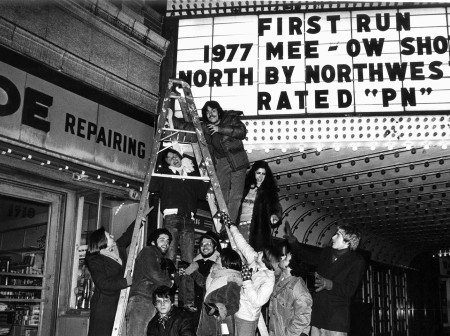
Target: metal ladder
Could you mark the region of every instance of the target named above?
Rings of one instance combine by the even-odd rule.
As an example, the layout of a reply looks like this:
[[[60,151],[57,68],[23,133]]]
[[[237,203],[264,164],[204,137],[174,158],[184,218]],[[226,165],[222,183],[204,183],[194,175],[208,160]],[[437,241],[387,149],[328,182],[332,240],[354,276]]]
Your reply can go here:
[[[160,113],[158,119],[150,155],[145,176],[143,190],[136,219],[136,223],[140,223],[144,217],[144,210],[149,198],[149,191],[150,182],[158,157],[161,142],[168,141],[176,141],[182,143],[191,143],[195,157],[198,167],[203,161],[210,181],[210,187],[207,198],[213,219],[216,232],[221,232],[222,228],[219,218],[221,214],[229,214],[219,183],[198,115],[190,87],[186,82],[176,79],[169,79]],[[166,127],[167,123],[166,120],[173,99],[177,99],[180,105],[183,115],[185,121],[192,123],[192,131],[175,129]],[[112,336],[125,336],[125,314],[128,301],[130,288],[122,289],[117,309],[113,329]],[[139,225],[135,225],[134,229],[125,271],[133,270],[136,258],[143,245],[142,231]],[[228,235],[231,246],[235,248],[234,242],[227,226],[223,225]],[[177,87],[181,87],[183,94],[176,91]]]

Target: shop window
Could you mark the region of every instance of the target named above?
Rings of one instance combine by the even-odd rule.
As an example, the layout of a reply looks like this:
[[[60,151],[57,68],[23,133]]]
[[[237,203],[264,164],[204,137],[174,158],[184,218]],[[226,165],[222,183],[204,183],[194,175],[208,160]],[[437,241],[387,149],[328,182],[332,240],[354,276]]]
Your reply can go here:
[[[91,194],[79,195],[78,200],[77,223],[74,266],[72,281],[72,286],[70,302],[70,308],[77,310],[88,310],[90,298],[94,289],[94,285],[85,262],[89,236],[92,232],[103,226],[107,232],[118,238],[127,228],[129,224],[135,220],[139,205],[139,203],[135,201],[126,200],[119,197],[103,193],[96,192]]]
[[[46,238],[49,210],[50,205],[3,195],[0,195],[0,228],[0,334],[27,329],[33,332],[37,332],[40,321],[41,305],[45,296],[42,291],[43,283]]]

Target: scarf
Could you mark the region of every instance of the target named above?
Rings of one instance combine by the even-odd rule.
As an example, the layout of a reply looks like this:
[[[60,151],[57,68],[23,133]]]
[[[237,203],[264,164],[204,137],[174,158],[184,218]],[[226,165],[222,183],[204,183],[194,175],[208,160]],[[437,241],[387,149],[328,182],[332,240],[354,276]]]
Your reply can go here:
[[[119,252],[117,245],[116,245],[111,246],[111,247],[100,250],[100,254],[110,258],[112,259],[121,265],[122,265],[122,261],[120,257]]]
[[[183,166],[179,167],[169,166],[169,167],[172,171],[174,174],[178,174],[177,173],[182,176],[188,175],[184,172]]]
[[[335,262],[339,257],[343,255],[349,251],[349,248],[341,249],[340,250],[332,248],[332,261]]]
[[[158,321],[159,325],[160,323],[165,330],[166,323],[169,319],[171,314],[172,314],[173,310],[173,305],[171,309],[168,313],[163,316],[162,317],[159,313]]]

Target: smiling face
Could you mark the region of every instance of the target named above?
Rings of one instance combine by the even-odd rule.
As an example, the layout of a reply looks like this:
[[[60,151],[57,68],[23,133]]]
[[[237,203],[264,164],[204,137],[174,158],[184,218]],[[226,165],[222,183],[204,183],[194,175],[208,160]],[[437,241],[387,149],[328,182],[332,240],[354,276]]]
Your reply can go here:
[[[176,154],[172,152],[168,152],[165,158],[166,163],[170,166],[176,167],[177,168],[181,167],[182,161],[181,163],[181,158]]]
[[[200,251],[203,257],[208,257],[214,253],[214,244],[212,240],[212,239],[207,238],[203,238],[201,242],[200,243]]]
[[[263,182],[266,176],[266,169],[262,168],[260,168],[255,171],[255,175],[257,186],[260,186]]]
[[[341,229],[339,229],[332,238],[332,247],[335,249],[339,250],[344,249],[349,247],[349,242],[345,242],[344,239],[343,235],[346,233]]]
[[[168,235],[164,234],[160,234],[156,241],[156,247],[160,250],[163,255],[167,252],[170,245],[170,240]]]
[[[211,124],[218,124],[220,121],[219,117],[219,113],[217,109],[215,108],[207,107],[206,115],[208,120]]]

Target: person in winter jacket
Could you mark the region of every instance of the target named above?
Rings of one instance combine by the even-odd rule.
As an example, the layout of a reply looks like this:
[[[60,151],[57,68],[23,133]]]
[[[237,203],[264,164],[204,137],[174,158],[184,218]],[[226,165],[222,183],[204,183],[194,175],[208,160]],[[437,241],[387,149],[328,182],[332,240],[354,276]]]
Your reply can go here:
[[[311,320],[311,336],[320,336],[324,335],[337,336],[346,336],[350,329],[350,305],[352,296],[354,295],[361,281],[365,268],[365,262],[363,257],[358,253],[354,251],[359,244],[360,238],[360,232],[355,228],[349,225],[339,226],[335,234],[332,238],[332,246],[327,246],[322,249],[320,256],[313,254],[298,242],[291,229],[289,223],[285,222],[285,226],[286,236],[294,254],[303,261],[311,264],[317,266],[315,281],[316,292],[314,296],[314,301]]]
[[[239,310],[240,296],[240,292],[242,284],[242,279],[241,275],[242,265],[241,258],[237,252],[229,248],[224,248],[221,253],[221,262],[222,266],[214,265],[206,281],[206,290],[204,302],[197,331],[197,336],[215,336],[225,334],[235,336],[235,321],[234,314]]]
[[[146,334],[148,323],[156,313],[152,300],[152,294],[156,288],[163,285],[170,287],[174,284],[170,278],[164,256],[168,250],[172,239],[171,233],[166,228],[160,228],[152,232],[151,246],[146,246],[141,250],[136,258],[134,267],[133,280],[129,295],[129,299],[126,311],[126,326],[127,336],[141,336]]]
[[[127,258],[126,248],[131,244],[134,227],[134,221],[129,226],[123,235],[119,239],[115,240],[113,235],[106,231],[104,227],[99,228],[91,233],[88,240],[88,249],[86,257],[87,266],[95,286],[94,292],[90,301],[90,318],[88,336],[110,336],[113,329],[116,312],[121,290],[131,285],[132,281],[130,272],[124,275]],[[150,211],[148,205],[144,211],[145,217]]]
[[[179,273],[182,277],[183,275],[190,276],[194,282],[194,288],[195,298],[194,303],[197,310],[195,313],[195,324],[197,327],[204,300],[206,280],[213,265],[217,264],[221,265],[220,255],[221,247],[218,235],[211,231],[207,231],[200,236],[199,243],[199,248],[200,252],[194,259],[192,263],[185,268],[180,268]]]
[[[240,306],[238,311],[235,315],[236,321],[236,335],[240,336],[255,335],[259,320],[262,306],[268,302],[272,293],[275,284],[274,265],[280,261],[280,256],[277,249],[272,246],[263,247],[261,252],[256,252],[248,243],[235,225],[230,225],[230,231],[237,248],[246,261],[248,266],[247,267],[249,271],[247,276],[243,275],[243,283],[240,295]]]
[[[153,303],[156,308],[157,313],[149,323],[147,330],[147,336],[195,336],[195,330],[193,322],[192,313],[188,311],[173,305],[174,301],[174,291],[170,288],[166,286],[161,286],[156,288],[153,294]]]
[[[224,199],[228,209],[231,220],[236,221],[243,194],[243,190],[246,173],[249,163],[248,157],[242,142],[246,136],[247,130],[240,118],[242,111],[224,111],[217,101],[207,101],[202,108],[202,117],[203,119],[202,128],[208,147],[210,153],[216,169],[216,173],[220,184]],[[175,129],[194,130],[193,124],[182,119],[173,117],[173,112],[169,110],[168,118],[172,118]]]
[[[305,336],[309,335],[311,318],[312,302],[312,298],[304,281],[300,276],[301,268],[290,251],[288,250],[282,260],[279,264],[281,272],[274,289],[270,300],[269,309],[269,336]]]

